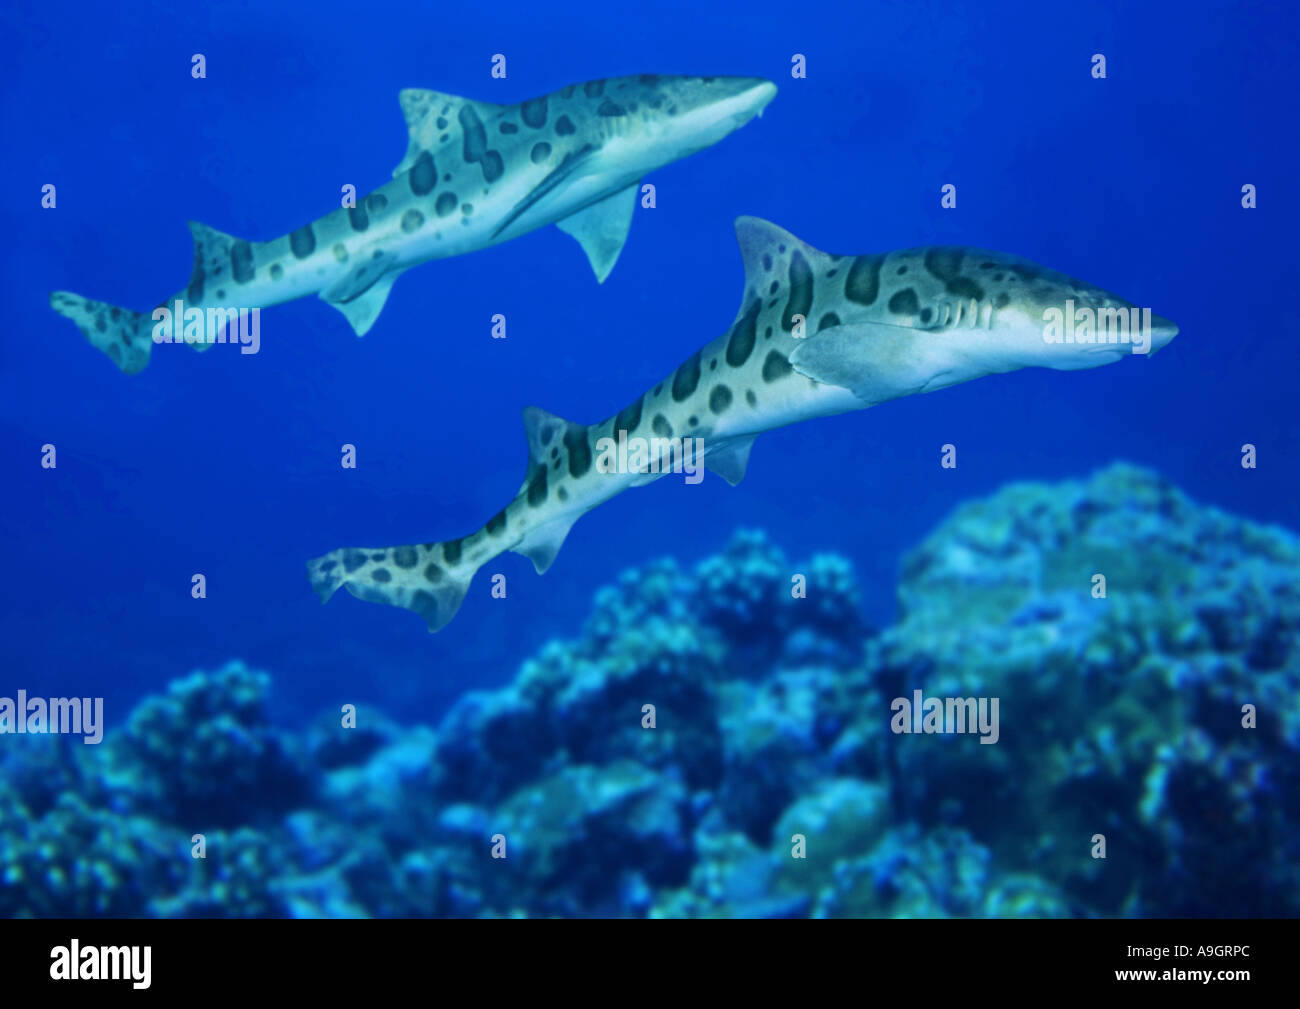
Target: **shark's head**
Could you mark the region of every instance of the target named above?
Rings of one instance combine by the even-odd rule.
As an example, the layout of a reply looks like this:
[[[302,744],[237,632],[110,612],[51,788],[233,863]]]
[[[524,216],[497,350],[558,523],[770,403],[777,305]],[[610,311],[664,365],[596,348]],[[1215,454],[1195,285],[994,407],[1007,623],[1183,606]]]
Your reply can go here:
[[[871,275],[878,277],[879,295],[866,314],[875,320],[933,335],[932,346],[965,365],[953,375],[1007,371],[1032,366],[1071,370],[1095,367],[1131,354],[1148,355],[1165,346],[1178,332],[1177,325],[1147,309],[1091,284],[1014,255],[967,247],[931,246],[857,259],[871,265]]]
[[[695,77],[643,75],[605,80],[600,94],[594,97],[607,143],[618,143],[623,158],[640,166],[646,171],[711,146],[761,113],[777,92],[776,85],[764,79],[744,77]]]
[[[1035,366],[1064,370],[1079,370],[1113,362],[1130,354],[1149,355],[1166,346],[1178,332],[1177,325],[1149,309],[1091,284],[1012,256],[967,249],[963,261],[970,282],[977,285],[981,274],[1003,289],[989,295],[991,348],[1007,357],[1012,367]]]

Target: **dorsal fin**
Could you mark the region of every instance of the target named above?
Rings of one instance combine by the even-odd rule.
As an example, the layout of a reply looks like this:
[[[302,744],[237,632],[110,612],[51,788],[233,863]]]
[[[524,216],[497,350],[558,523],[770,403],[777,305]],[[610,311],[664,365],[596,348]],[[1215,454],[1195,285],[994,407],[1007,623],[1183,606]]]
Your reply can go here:
[[[424,89],[403,89],[399,94],[399,100],[407,125],[409,142],[406,155],[393,172],[394,178],[408,170],[423,150],[433,151],[442,144],[442,137],[446,136],[448,141],[461,135],[459,115],[461,108],[469,106],[483,122],[495,117],[508,106],[483,102]]]
[[[766,277],[770,279],[770,271],[787,258],[793,249],[798,249],[808,258],[825,255],[784,229],[766,220],[752,216],[742,216],[735,220],[735,230],[743,261],[747,288],[754,287],[761,291],[767,287]]]

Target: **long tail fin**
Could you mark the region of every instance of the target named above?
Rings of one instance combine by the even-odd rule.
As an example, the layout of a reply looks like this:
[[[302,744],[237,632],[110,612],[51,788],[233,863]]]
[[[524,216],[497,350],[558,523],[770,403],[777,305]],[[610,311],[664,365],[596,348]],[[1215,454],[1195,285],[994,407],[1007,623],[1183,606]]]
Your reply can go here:
[[[386,548],[350,548],[337,550],[307,563],[312,586],[325,603],[340,586],[362,600],[406,608],[422,616],[434,633],[451,621],[460,607],[475,573],[482,565],[507,550],[529,557],[539,575],[550,567],[579,513],[567,511],[562,504],[551,512],[539,511],[549,502],[548,471],[563,466],[562,453],[582,452],[584,472],[591,465],[586,426],[569,422],[531,406],[522,413],[529,445],[529,463],[525,480],[514,500],[476,532],[457,540]]]
[[[484,557],[477,563],[468,562],[464,555],[462,541],[381,548],[346,548],[333,551],[308,563],[308,572],[313,588],[325,603],[339,587],[346,587],[349,592],[362,600],[401,607],[415,612],[427,622],[430,632],[437,632],[452,619],[461,605],[473,576]]]
[[[50,296],[50,304],[55,311],[76,323],[89,342],[109,356],[122,371],[128,374],[138,373],[147,365],[152,347],[153,320],[151,314],[139,313],[82,297],[65,291],[55,291]]]

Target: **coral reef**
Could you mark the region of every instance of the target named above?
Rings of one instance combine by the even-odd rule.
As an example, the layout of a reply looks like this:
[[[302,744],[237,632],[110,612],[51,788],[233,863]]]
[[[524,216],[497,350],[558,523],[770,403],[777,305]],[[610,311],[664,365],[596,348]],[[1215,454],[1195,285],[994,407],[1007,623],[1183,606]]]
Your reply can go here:
[[[1016,485],[960,507],[903,561],[899,622],[877,634],[863,620],[850,563],[825,553],[794,565],[762,533],[745,532],[691,570],[660,559],[602,589],[579,636],[545,645],[503,690],[466,693],[437,728],[401,726],[365,709],[352,729],[327,715],[295,732],[273,726],[266,715],[270,677],[238,663],[176,681],[164,695],[147,698],[99,747],[34,736],[0,750],[0,915],[387,915],[890,916],[1297,915],[1300,904],[1300,540],[1193,503],[1154,473],[1118,464],[1080,483]],[[977,735],[891,732],[893,698],[998,698],[998,741],[986,746]],[[192,858],[193,835],[202,833],[206,857]]]

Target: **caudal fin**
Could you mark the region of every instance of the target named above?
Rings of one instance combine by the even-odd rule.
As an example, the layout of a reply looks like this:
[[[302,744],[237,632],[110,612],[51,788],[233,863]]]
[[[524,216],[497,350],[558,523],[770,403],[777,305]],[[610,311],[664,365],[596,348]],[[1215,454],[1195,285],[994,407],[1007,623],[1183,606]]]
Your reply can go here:
[[[454,617],[464,598],[478,565],[466,563],[462,555],[461,541],[384,548],[346,548],[333,551],[308,563],[308,572],[313,588],[325,603],[340,586],[362,600],[401,607],[416,613],[425,620],[431,633],[440,630]]]
[[[122,371],[128,374],[138,373],[147,365],[152,347],[152,316],[81,297],[66,291],[55,291],[50,294],[50,304],[55,311],[76,323],[89,342],[109,356]]]
[[[523,414],[529,449],[529,464],[525,479],[515,499],[476,532],[457,540],[387,548],[350,548],[337,550],[307,563],[312,586],[325,603],[341,586],[362,600],[405,608],[422,616],[433,633],[451,621],[462,603],[475,572],[489,560],[508,550],[529,557],[539,575],[550,567],[579,513],[555,507],[549,512],[538,511],[549,501],[548,472],[562,466],[561,452],[581,457],[583,471],[590,467],[590,449],[586,427],[566,421],[537,407],[528,407]]]

